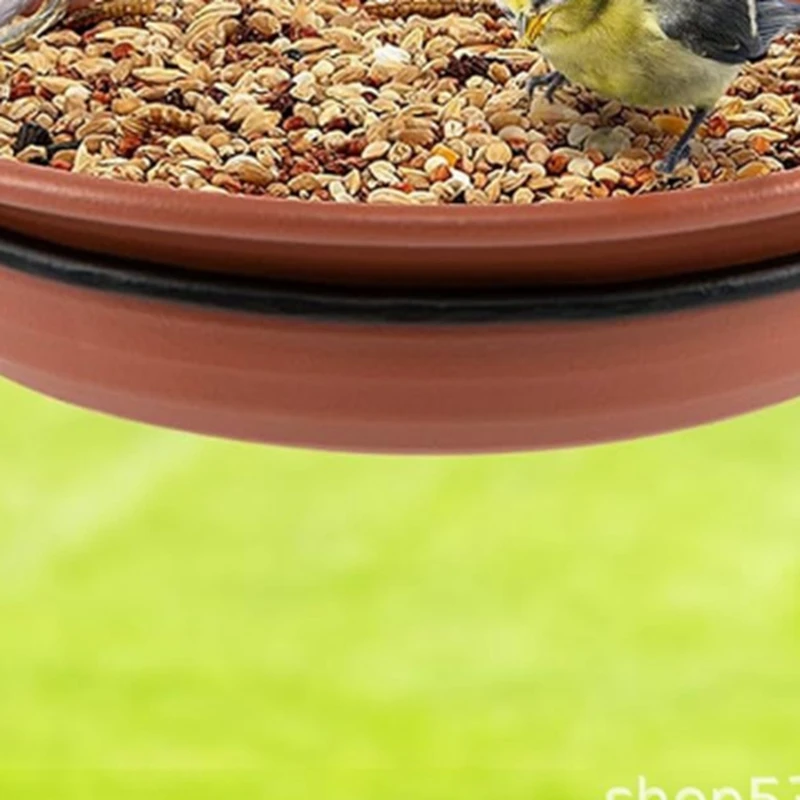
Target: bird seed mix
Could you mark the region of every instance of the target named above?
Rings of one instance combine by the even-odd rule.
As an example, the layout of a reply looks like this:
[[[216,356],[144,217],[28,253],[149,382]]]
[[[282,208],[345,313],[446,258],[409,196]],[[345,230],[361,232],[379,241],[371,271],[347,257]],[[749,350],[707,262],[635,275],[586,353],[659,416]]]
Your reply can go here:
[[[745,69],[692,144],[691,159],[666,178],[654,168],[686,126],[687,114],[677,109],[648,112],[603,100],[573,85],[559,90],[552,103],[538,95],[531,103],[524,88],[527,75],[547,72],[547,65],[533,52],[514,48],[515,34],[491,0],[311,0],[304,2],[285,0],[110,0],[68,17],[58,28],[0,56],[0,156],[48,168],[120,180],[214,192],[343,203],[440,204],[516,204],[633,195],[758,177],[800,167],[800,36],[774,44],[768,58]]]

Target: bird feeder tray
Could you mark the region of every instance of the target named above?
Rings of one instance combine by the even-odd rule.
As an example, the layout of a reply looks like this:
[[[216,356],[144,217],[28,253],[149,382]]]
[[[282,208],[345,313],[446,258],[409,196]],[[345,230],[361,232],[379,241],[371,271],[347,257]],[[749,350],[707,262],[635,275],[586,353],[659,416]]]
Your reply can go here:
[[[640,436],[704,423],[793,398],[800,389],[800,170],[729,185],[640,197],[515,207],[345,206],[207,194],[118,183],[4,161],[0,171],[0,372],[13,380],[67,401],[142,421],[220,436],[263,442],[382,452],[478,452],[559,447]]]

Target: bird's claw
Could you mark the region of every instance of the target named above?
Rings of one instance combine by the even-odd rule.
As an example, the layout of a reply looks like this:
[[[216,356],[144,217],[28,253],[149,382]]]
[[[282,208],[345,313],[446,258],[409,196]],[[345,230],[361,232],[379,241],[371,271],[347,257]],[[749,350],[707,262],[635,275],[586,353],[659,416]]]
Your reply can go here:
[[[672,177],[681,162],[689,158],[690,150],[689,145],[682,147],[676,147],[666,155],[667,156],[654,164],[656,171],[667,177]]]
[[[545,96],[548,102],[552,102],[556,91],[566,82],[566,78],[559,72],[550,72],[545,75],[539,76],[530,76],[526,82],[526,91],[529,98],[532,102],[536,90],[541,87],[546,87]]]
[[[689,158],[691,149],[691,141],[696,131],[706,118],[709,112],[707,108],[699,108],[694,111],[689,124],[686,130],[664,160],[657,163],[656,167],[658,171],[666,175],[672,175],[682,160]]]

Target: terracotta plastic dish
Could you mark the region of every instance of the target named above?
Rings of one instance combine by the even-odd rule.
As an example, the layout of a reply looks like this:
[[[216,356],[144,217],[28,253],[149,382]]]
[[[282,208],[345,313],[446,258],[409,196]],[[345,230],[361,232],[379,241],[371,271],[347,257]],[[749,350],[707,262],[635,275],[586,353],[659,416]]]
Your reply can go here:
[[[0,171],[0,373],[55,397],[146,422],[255,441],[394,452],[465,452],[565,446],[649,434],[710,421],[796,397],[800,383],[800,169],[751,181],[644,197],[518,207],[404,207],[318,204],[196,193],[100,180],[2,160]]]
[[[520,207],[413,207],[315,204],[177,191],[66,174],[45,168],[0,162],[0,227],[75,248],[199,270],[315,282],[416,287],[593,284],[686,274],[790,255],[800,250],[800,169],[755,180],[697,190],[631,198]]]
[[[644,435],[705,422],[795,397],[800,391],[800,256],[788,257],[754,267],[605,287],[415,290],[335,287],[188,272],[72,253],[11,235],[0,239],[0,370],[8,377],[58,398],[126,417],[210,434],[266,442],[388,452],[471,452],[555,447]]]

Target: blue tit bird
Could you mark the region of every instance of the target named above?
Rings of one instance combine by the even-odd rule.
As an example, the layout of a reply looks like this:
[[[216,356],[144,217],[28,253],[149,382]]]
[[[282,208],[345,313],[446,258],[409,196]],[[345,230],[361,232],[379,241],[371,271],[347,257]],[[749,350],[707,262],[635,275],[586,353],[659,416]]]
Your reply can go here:
[[[682,106],[693,109],[689,125],[660,167],[669,174],[686,155],[693,136],[744,64],[764,58],[771,43],[782,35],[800,30],[800,6],[784,0],[528,0],[528,7],[521,13],[525,20],[521,44],[528,47],[535,45],[556,71],[528,82],[530,92],[544,84],[549,96],[567,80],[582,85],[604,97],[617,99],[629,105],[651,108]]]

